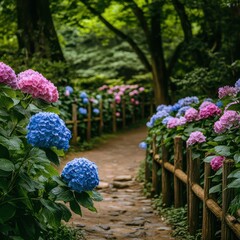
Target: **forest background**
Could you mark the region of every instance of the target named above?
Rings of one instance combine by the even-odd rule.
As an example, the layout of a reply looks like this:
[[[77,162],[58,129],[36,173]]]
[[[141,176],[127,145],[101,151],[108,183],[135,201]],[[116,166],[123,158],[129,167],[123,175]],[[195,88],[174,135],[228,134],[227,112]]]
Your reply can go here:
[[[93,0],[0,0],[0,60],[11,66],[17,73],[24,70],[31,68],[40,72],[58,86],[70,85],[82,89],[94,90],[104,84],[133,84],[137,83],[153,89],[156,104],[174,102],[181,97],[192,95],[216,97],[218,86],[233,85],[240,76],[240,1],[214,0],[210,1],[202,0]]]

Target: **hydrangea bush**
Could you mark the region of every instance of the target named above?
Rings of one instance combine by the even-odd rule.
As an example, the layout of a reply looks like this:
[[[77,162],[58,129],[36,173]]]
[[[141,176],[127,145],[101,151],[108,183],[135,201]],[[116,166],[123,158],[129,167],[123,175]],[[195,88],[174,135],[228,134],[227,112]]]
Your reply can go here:
[[[94,189],[98,183],[98,175],[96,166],[93,174],[84,171],[89,171],[94,164],[87,161],[91,167],[87,168],[85,163],[81,163],[71,166],[72,171],[81,171],[83,177],[78,179],[78,183],[83,185],[82,191],[78,191],[72,183],[70,186],[66,180],[71,174],[65,170],[60,176],[54,165],[59,165],[59,159],[69,147],[69,141],[71,137],[71,133],[59,116],[59,110],[54,106],[58,99],[58,92],[56,87],[39,73],[32,70],[28,70],[16,75],[11,67],[1,62],[0,65],[0,102],[1,100],[0,115],[0,239],[46,239],[48,230],[56,229],[61,225],[62,221],[69,221],[72,214],[71,210],[77,214],[81,214],[81,206],[85,207],[92,211],[96,211],[93,204],[93,200],[101,200],[101,197]],[[68,202],[69,208],[64,204]]]
[[[231,214],[235,214],[240,207],[240,190],[239,186],[240,182],[240,153],[239,149],[240,143],[240,107],[239,103],[240,89],[240,78],[234,86],[228,86],[220,87],[216,99],[207,98],[205,99],[199,99],[195,96],[181,99],[173,105],[161,105],[157,107],[156,111],[146,124],[148,128],[148,135],[145,140],[150,150],[153,137],[154,135],[160,147],[162,141],[169,150],[169,161],[173,163],[173,142],[174,136],[180,135],[188,147],[192,149],[192,156],[193,160],[197,158],[202,159],[200,173],[202,178],[200,183],[203,183],[203,178],[204,162],[209,162],[212,169],[212,181],[214,186],[210,189],[210,193],[215,193],[218,198],[219,205],[221,204],[222,164],[225,159],[233,159],[235,163],[235,167],[229,177],[231,182],[227,187],[234,188],[235,196],[229,209]],[[151,165],[151,159],[147,157],[149,165]],[[161,148],[159,148],[159,154],[161,158]]]

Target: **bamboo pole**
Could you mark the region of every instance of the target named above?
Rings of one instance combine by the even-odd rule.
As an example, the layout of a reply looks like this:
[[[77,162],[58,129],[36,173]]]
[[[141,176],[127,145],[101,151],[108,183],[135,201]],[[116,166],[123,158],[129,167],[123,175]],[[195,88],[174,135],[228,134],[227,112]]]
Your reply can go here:
[[[194,159],[193,161],[192,156],[191,149],[187,148],[188,153],[187,155],[188,183],[188,218],[189,232],[192,236],[196,234],[198,229],[199,229],[199,212],[200,200],[196,195],[192,189],[192,188],[195,183],[199,184],[200,178],[200,170],[199,172],[200,166],[200,159]]]
[[[156,161],[155,160],[155,156],[158,151],[158,147],[156,143],[156,135],[154,135],[152,145],[153,152],[152,173],[152,183],[151,196],[154,197],[155,195],[159,195],[161,190],[161,186],[160,177],[158,176],[158,172],[160,168],[160,164]]]
[[[174,139],[174,207],[176,208],[183,207],[184,205],[184,199],[183,192],[184,194],[183,187],[184,187],[183,184],[175,174],[176,170],[178,169],[182,170],[182,166],[183,166],[182,162],[183,158],[183,153],[182,155],[183,147],[182,139],[180,136],[176,136]]]
[[[205,163],[204,168],[204,194],[203,209],[203,213],[202,232],[202,240],[211,240],[215,238],[215,236],[217,229],[217,219],[207,205],[207,201],[210,197],[209,190],[211,186],[211,178],[210,180],[211,172],[211,168],[209,163]]]
[[[171,204],[172,203],[171,198],[171,175],[169,171],[168,172],[164,165],[166,163],[168,163],[168,151],[162,140],[162,201],[163,207],[169,207]]]
[[[92,111],[91,103],[88,103],[88,107],[87,110],[88,108],[87,121],[87,140],[88,142],[91,138],[91,119],[92,115],[91,111]]]
[[[227,187],[227,186],[229,182],[228,176],[232,170],[234,166],[234,161],[232,160],[228,160],[228,159],[223,161],[223,165],[222,182],[222,216],[221,235],[221,240],[234,240],[234,237],[232,232],[227,223],[225,218],[227,214],[228,209],[233,196],[233,190],[228,188]]]

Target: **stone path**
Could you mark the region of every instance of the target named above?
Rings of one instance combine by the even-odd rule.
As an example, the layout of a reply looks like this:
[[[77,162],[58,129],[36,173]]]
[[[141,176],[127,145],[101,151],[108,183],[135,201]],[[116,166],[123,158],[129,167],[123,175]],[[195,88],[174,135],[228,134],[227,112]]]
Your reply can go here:
[[[146,137],[146,128],[144,127],[117,134],[105,143],[90,151],[74,153],[69,153],[61,165],[64,166],[66,162],[76,157],[85,157],[94,162],[98,165],[100,180],[99,191],[103,197],[103,201],[94,203],[99,212],[93,213],[83,208],[83,216],[73,215],[71,220],[72,224],[84,230],[84,234],[87,240],[144,240],[166,240],[175,239],[171,237],[171,228],[165,224],[159,216],[157,216],[151,206],[151,200],[144,197],[142,190],[143,188],[141,184],[135,180],[136,175],[140,164],[143,160],[145,156],[145,151],[138,148],[138,144]]]

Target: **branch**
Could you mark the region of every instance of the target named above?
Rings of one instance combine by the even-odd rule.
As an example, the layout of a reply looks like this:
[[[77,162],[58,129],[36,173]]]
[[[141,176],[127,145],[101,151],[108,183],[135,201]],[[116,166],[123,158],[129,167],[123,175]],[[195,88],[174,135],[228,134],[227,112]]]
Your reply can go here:
[[[183,32],[184,32],[184,41],[189,42],[192,38],[192,31],[191,22],[189,20],[185,10],[184,5],[177,0],[172,0],[172,2],[177,13],[180,19]]]
[[[148,71],[150,72],[152,69],[150,64],[146,56],[143,51],[139,48],[136,42],[130,37],[115,27],[110,23],[95,9],[88,3],[88,0],[81,0],[81,1],[93,15],[97,16],[102,23],[118,36],[129,43],[129,44],[135,52],[140,60]]]

